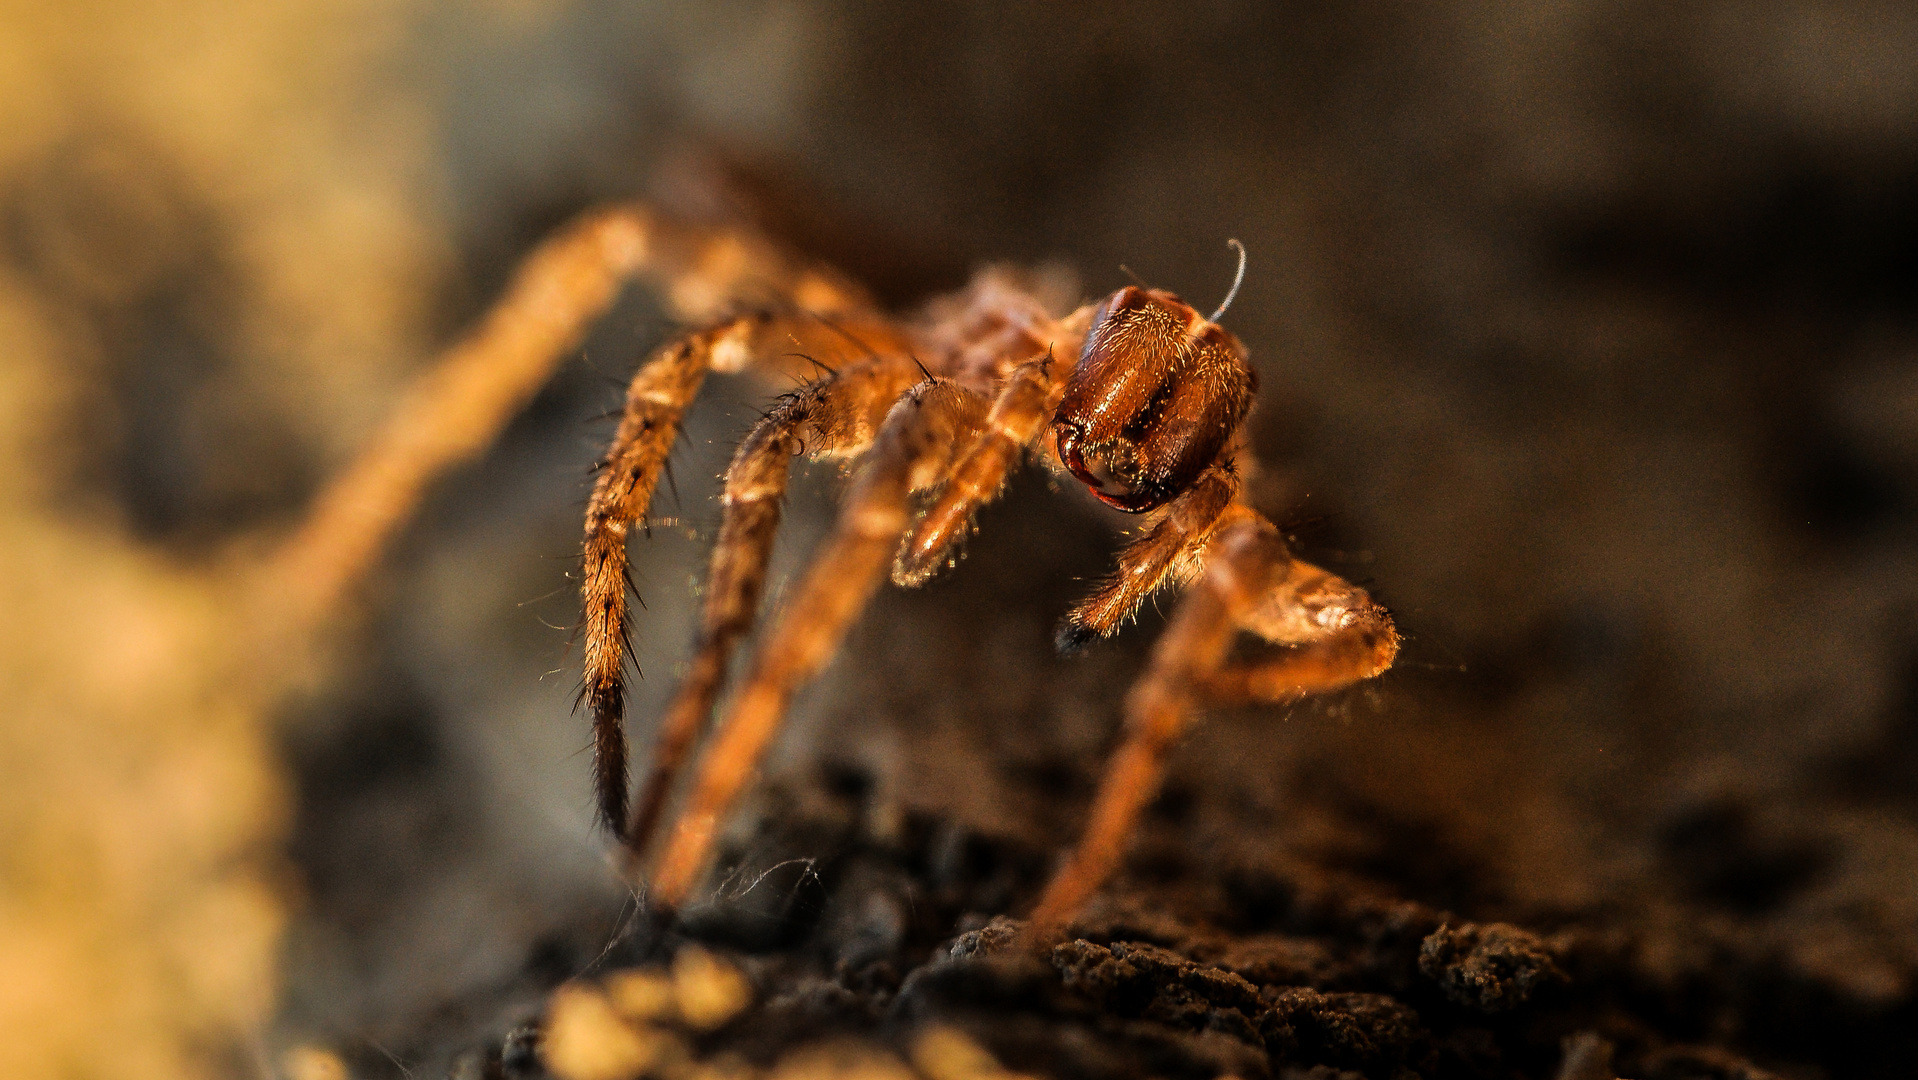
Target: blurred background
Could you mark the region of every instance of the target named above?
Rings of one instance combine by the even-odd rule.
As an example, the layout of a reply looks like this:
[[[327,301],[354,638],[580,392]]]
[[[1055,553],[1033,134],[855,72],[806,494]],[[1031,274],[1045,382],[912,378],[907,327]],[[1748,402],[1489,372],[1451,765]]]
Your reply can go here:
[[[1661,4],[1629,0],[904,4],[861,0],[134,3],[0,4],[0,579],[10,616],[0,659],[0,1008],[19,1076],[271,1075],[283,1047],[311,1040],[370,1060],[526,970],[552,941],[613,926],[624,900],[591,827],[585,720],[574,713],[572,565],[588,474],[627,374],[672,327],[643,290],[630,295],[482,463],[440,486],[316,671],[241,666],[235,583],[381,421],[407,379],[479,315],[535,240],[591,203],[638,194],[694,200],[723,173],[778,236],[842,264],[902,308],[991,261],[1068,266],[1091,297],[1137,276],[1209,308],[1231,282],[1227,236],[1246,242],[1251,270],[1228,320],[1260,368],[1258,504],[1288,525],[1305,556],[1372,587],[1408,636],[1394,672],[1334,699],[1215,717],[1180,754],[1173,781],[1190,845],[1252,845],[1478,918],[1616,920],[1678,984],[1721,968],[1850,1031],[1918,1031],[1918,666],[1918,10],[1907,4],[1795,0]],[[1047,846],[1068,842],[1074,823],[1034,813],[1047,790],[1084,798],[1160,616],[1080,658],[1053,658],[1050,629],[1129,524],[1034,474],[1017,481],[956,571],[916,594],[885,593],[796,717],[767,772],[783,791],[853,774],[884,804]],[[716,517],[712,481],[773,386],[717,379],[689,420],[663,522],[633,548],[642,598],[635,737],[670,689]],[[1713,1036],[1870,1072],[1911,1046],[1803,1047],[1797,1027],[1752,1032],[1759,1009],[1727,1012]],[[821,466],[798,486],[778,566],[796,567],[826,525],[840,476]]]

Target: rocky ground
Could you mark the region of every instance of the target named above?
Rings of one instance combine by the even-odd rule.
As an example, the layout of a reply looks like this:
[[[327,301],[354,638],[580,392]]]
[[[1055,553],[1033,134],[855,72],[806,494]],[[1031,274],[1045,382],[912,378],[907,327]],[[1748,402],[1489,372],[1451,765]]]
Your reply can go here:
[[[1180,843],[1177,814],[1160,812],[1131,876],[1073,925],[1069,941],[1035,949],[1002,911],[1031,897],[1049,860],[1045,848],[968,833],[951,821],[875,808],[865,777],[829,777],[830,796],[793,800],[733,856],[715,900],[667,926],[628,907],[616,927],[578,928],[540,944],[522,976],[437,1017],[404,1048],[361,1049],[354,1070],[378,1071],[400,1053],[418,1074],[461,1077],[818,1076],[907,1077],[988,1076],[1005,1069],[1045,1076],[1101,1078],[1152,1076],[1707,1078],[1905,1075],[1918,1051],[1912,1003],[1847,997],[1845,989],[1792,971],[1766,918],[1735,919],[1709,906],[1683,913],[1686,957],[1669,956],[1672,932],[1625,911],[1532,913],[1516,922],[1473,921],[1483,903],[1449,911],[1356,871],[1311,871],[1242,853],[1193,852]],[[1765,850],[1764,841],[1742,836],[1729,872],[1745,892],[1789,888],[1803,854]],[[1421,836],[1394,835],[1386,857],[1409,863],[1429,858]],[[939,1049],[957,1033],[971,1038],[971,1057],[944,1065]],[[736,989],[712,990],[714,955],[740,980]],[[549,1000],[541,990],[563,978],[567,988]],[[778,852],[816,853],[768,863]]]

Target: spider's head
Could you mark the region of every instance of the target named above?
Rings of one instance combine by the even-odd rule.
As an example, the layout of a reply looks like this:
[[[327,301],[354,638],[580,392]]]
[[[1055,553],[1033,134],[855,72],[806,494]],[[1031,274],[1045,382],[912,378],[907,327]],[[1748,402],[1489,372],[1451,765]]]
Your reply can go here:
[[[1170,292],[1128,286],[1112,294],[1095,313],[1083,350],[1052,423],[1061,462],[1102,500],[1118,509],[1136,513],[1152,510],[1183,492],[1213,463],[1246,416],[1257,382],[1239,339]]]

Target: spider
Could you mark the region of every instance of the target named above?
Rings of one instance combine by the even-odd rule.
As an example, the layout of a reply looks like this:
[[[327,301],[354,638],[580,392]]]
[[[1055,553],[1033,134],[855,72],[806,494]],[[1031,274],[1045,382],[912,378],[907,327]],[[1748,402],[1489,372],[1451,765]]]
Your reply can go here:
[[[859,287],[827,268],[798,261],[747,230],[692,227],[631,210],[633,261],[663,283],[670,305],[696,327],[658,350],[637,370],[586,509],[582,583],[584,700],[593,720],[598,815],[620,844],[627,872],[668,912],[683,905],[707,868],[717,828],[751,779],[797,690],[821,671],[884,578],[914,587],[950,563],[978,512],[1028,456],[1071,478],[1105,504],[1146,518],[1143,533],[1118,552],[1116,569],[1065,616],[1057,639],[1064,650],[1112,633],[1155,591],[1186,589],[1126,704],[1124,737],[1102,776],[1083,839],[1043,892],[1028,924],[1039,935],[1059,931],[1114,871],[1138,814],[1158,790],[1169,754],[1203,705],[1289,701],[1372,677],[1391,667],[1399,641],[1388,613],[1362,589],[1294,557],[1276,526],[1241,500],[1240,464],[1251,461],[1243,427],[1257,384],[1243,344],[1219,322],[1244,276],[1244,247],[1231,295],[1209,318],[1167,291],[1131,285],[1061,316],[1053,314],[1018,273],[992,268],[905,320],[884,315]],[[692,662],[660,725],[648,774],[631,799],[623,707],[628,625],[627,534],[643,520],[683,417],[708,373],[778,368],[853,344],[852,356],[780,398],[741,441],[723,480],[722,510]],[[715,708],[735,647],[755,622],[791,465],[796,457],[848,459],[854,472],[835,526],[765,638],[716,726],[657,856],[644,872],[671,791]],[[1231,650],[1241,632],[1281,648],[1238,660]]]

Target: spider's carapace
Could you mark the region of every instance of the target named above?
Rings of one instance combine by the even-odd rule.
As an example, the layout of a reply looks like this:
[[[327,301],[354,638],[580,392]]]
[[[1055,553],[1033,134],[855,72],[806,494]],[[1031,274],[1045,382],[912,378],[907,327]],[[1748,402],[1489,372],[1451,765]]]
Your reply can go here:
[[[1218,457],[1249,411],[1257,380],[1237,337],[1167,291],[1128,286],[1112,294],[1098,309],[1052,424],[1060,461],[1102,501],[1126,512],[1141,513],[1158,508],[1188,488]]]

